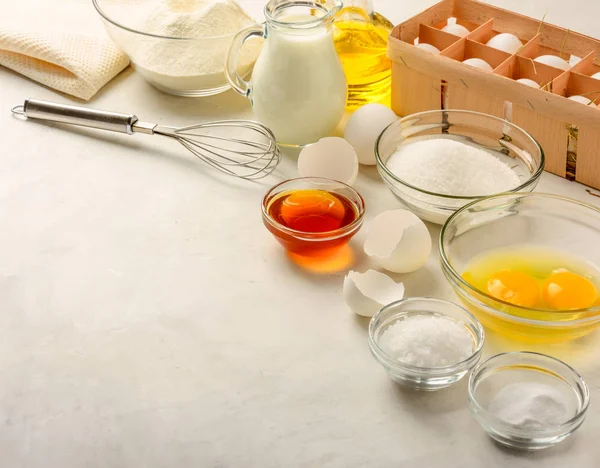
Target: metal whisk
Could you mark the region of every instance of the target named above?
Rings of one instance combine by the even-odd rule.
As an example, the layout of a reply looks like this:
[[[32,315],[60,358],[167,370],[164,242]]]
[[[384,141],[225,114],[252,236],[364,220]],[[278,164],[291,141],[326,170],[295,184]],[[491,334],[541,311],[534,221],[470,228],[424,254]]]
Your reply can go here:
[[[45,120],[129,134],[140,133],[165,136],[176,140],[194,155],[207,164],[227,174],[246,179],[259,179],[271,173],[280,162],[280,153],[274,135],[268,128],[257,122],[245,120],[228,120],[211,122],[177,128],[139,121],[135,115],[109,112],[31,99],[27,99],[22,106],[17,106],[12,109],[13,114],[33,119]]]

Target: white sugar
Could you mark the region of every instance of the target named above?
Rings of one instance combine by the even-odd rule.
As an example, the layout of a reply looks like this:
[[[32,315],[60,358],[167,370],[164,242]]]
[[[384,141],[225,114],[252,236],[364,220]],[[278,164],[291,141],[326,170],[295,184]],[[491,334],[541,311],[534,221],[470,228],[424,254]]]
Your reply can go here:
[[[405,364],[421,367],[442,367],[456,364],[470,357],[473,353],[474,341],[472,336],[463,323],[454,320],[450,318],[433,315],[413,315],[397,321],[385,330],[379,341],[379,345],[384,352],[393,358]]]
[[[411,185],[420,189],[441,194],[460,196],[483,196],[507,191],[515,188],[520,185],[519,177],[509,166],[488,152],[470,145],[455,140],[442,138],[433,138],[403,145],[390,157],[386,164],[389,170],[402,180]]]

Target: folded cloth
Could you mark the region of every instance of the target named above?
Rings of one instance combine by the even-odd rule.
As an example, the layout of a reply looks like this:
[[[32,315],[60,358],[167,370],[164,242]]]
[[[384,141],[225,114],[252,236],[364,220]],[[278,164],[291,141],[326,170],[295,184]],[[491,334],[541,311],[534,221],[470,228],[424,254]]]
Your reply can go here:
[[[10,0],[4,3],[0,17],[0,64],[47,86],[82,99],[88,100],[103,86],[127,66],[129,61],[126,55],[121,52],[106,34],[101,21],[90,0]]]

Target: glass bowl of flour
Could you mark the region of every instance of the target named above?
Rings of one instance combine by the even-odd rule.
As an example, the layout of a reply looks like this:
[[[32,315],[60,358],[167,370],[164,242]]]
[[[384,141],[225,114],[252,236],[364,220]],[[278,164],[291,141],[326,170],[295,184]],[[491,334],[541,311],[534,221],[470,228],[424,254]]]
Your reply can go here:
[[[410,115],[396,121],[387,127],[378,138],[375,148],[377,168],[383,180],[397,198],[422,219],[441,225],[459,208],[482,197],[508,192],[528,192],[534,189],[544,169],[544,154],[541,147],[529,133],[508,121],[486,114],[462,110],[433,110]]]
[[[256,23],[234,0],[93,0],[93,4],[100,15],[108,33],[114,42],[128,55],[135,70],[158,89],[167,93],[182,96],[206,96],[220,93],[230,88],[224,73],[224,64],[229,47],[236,33],[240,30]],[[259,43],[250,42],[239,60],[238,70],[241,76],[249,73],[259,51]]]

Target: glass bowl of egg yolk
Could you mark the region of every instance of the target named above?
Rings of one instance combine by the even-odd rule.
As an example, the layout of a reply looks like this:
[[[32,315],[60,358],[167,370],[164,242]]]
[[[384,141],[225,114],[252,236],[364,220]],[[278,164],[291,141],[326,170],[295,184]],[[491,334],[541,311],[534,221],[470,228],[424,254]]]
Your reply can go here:
[[[262,212],[263,222],[266,227],[289,253],[305,257],[326,257],[334,254],[350,240],[362,226],[365,207],[362,196],[351,187],[341,182],[324,178],[304,177],[285,181],[271,188],[264,197],[262,203]]]
[[[461,301],[478,317],[485,327],[509,337],[536,343],[551,343],[571,340],[588,334],[600,325],[600,209],[578,201],[550,194],[537,193],[521,194],[516,193],[497,195],[481,199],[463,207],[450,217],[443,227],[440,238],[440,255],[443,272]]]

